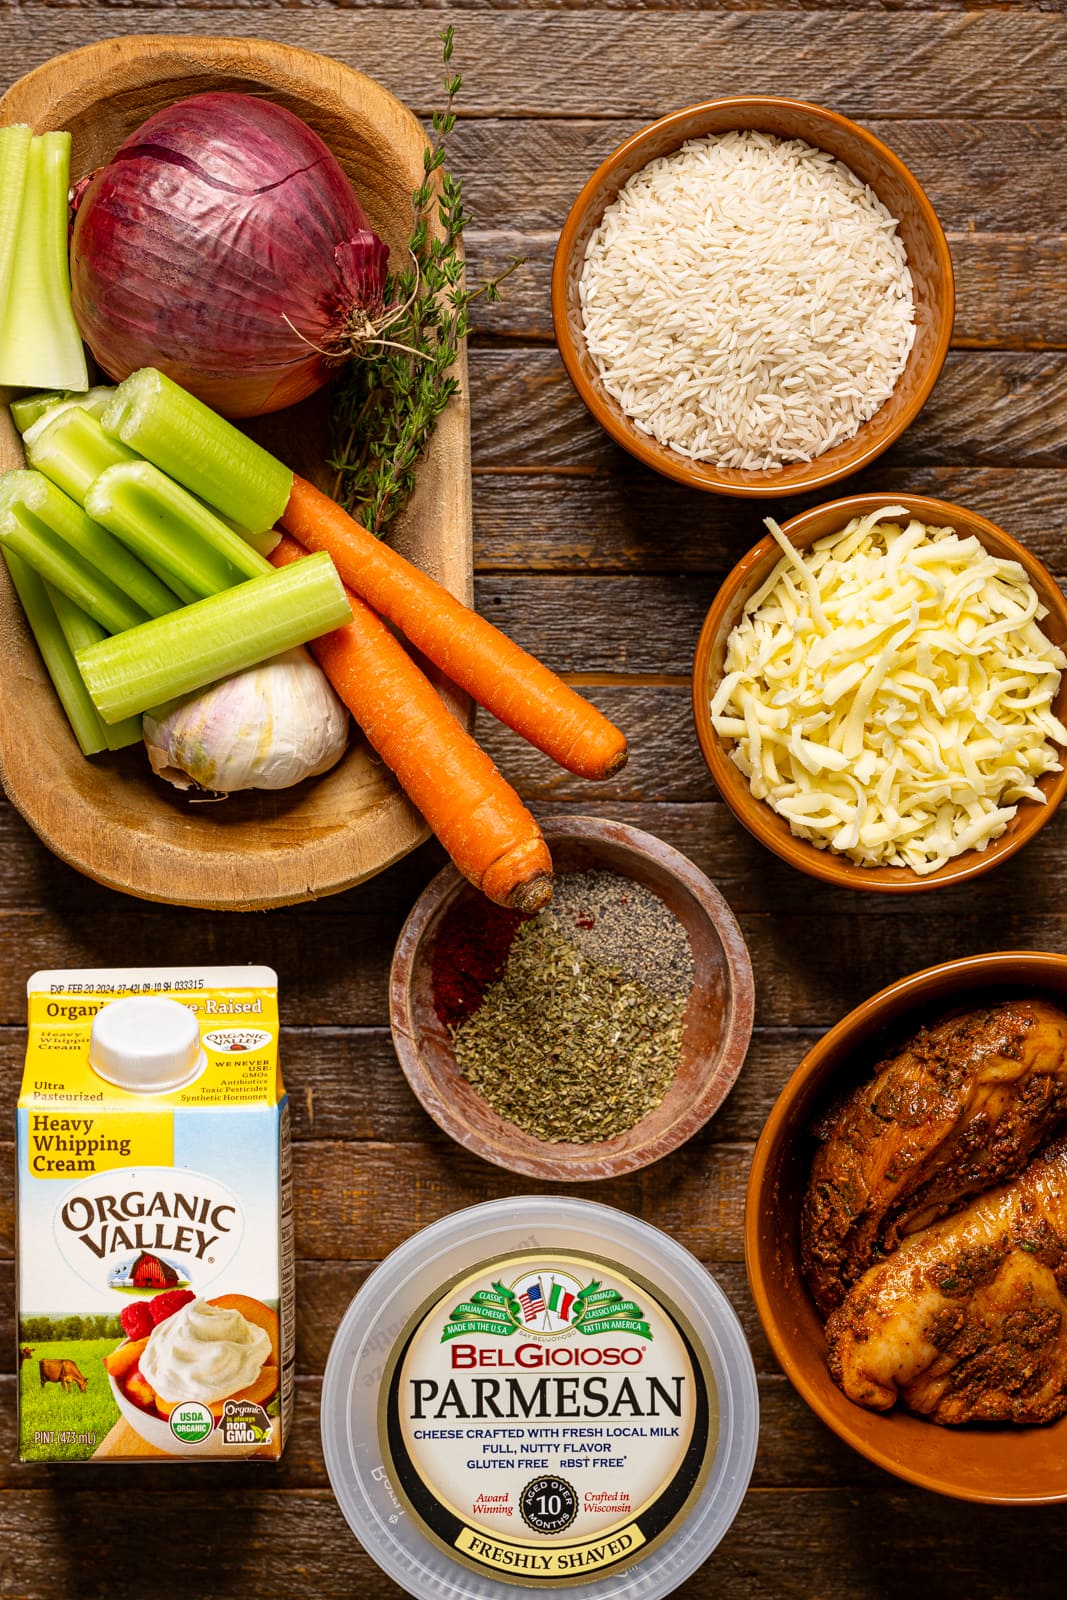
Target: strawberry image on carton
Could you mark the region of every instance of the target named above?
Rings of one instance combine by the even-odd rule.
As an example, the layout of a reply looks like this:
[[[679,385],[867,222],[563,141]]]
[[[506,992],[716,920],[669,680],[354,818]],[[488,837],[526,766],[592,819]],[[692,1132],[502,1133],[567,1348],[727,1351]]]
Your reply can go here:
[[[289,1430],[294,1389],[292,1204],[287,1102],[278,1061],[277,979],[265,966],[195,969],[108,969],[36,973],[29,981],[26,1065],[17,1113],[19,1426],[21,1460],[279,1458]]]

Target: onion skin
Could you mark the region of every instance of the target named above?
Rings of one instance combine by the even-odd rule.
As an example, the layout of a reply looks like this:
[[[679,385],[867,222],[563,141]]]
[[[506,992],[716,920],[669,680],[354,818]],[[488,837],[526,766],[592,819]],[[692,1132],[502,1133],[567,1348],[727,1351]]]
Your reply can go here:
[[[191,96],[152,115],[78,191],[71,248],[72,306],[83,337],[103,370],[116,381],[143,366],[156,366],[211,407],[232,418],[258,415],[293,404],[326,384],[343,352],[359,347],[361,331],[383,308],[388,248],[377,238],[339,163],[316,133],[287,109],[251,95],[222,92]]]

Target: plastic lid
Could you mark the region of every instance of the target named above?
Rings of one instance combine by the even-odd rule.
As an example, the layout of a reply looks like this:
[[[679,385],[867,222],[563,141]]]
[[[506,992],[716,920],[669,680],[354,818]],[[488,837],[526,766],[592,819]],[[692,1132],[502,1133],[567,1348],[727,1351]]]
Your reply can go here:
[[[171,1092],[192,1082],[202,1070],[206,1059],[201,1048],[199,1024],[191,1008],[166,997],[136,996],[108,1002],[95,1016],[91,1030],[90,1063],[97,1075],[114,1085],[131,1092],[149,1094]]]
[[[753,1469],[758,1435],[758,1395],[752,1357],[731,1304],[700,1262],[663,1232],[610,1207],[560,1196],[515,1196],[457,1212],[417,1234],[376,1268],[350,1305],[334,1338],[323,1382],[321,1424],[326,1467],[341,1510],[366,1552],[417,1600],[528,1600],[538,1587],[573,1600],[658,1600],[684,1582],[713,1552],[740,1508]],[[673,1418],[661,1406],[677,1396],[670,1375],[671,1351],[702,1403]],[[596,1514],[620,1490],[630,1495],[622,1518]],[[638,1421],[633,1405],[655,1391],[662,1405]],[[541,1398],[559,1395],[559,1424],[541,1408]],[[622,1401],[613,1421],[603,1410],[605,1393]],[[467,1410],[480,1385],[485,1414]],[[669,1422],[681,1436],[672,1459]],[[493,1511],[506,1502],[512,1509],[492,1523]]]

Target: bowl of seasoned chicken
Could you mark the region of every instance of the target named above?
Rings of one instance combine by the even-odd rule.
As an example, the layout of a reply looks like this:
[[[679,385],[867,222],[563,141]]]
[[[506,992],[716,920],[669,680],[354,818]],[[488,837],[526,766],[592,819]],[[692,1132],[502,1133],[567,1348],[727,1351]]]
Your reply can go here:
[[[876,1464],[915,1484],[958,1498],[1002,1505],[1067,1501],[1067,954],[1007,952],[956,960],[903,978],[846,1016],[805,1056],[771,1112],[755,1153],[745,1206],[746,1265],[757,1309],[773,1350],[800,1395],[839,1436]]]

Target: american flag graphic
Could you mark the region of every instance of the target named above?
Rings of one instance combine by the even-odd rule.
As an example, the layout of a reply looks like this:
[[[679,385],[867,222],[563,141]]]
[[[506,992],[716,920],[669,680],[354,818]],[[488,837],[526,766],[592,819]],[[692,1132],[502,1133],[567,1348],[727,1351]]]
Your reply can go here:
[[[526,1323],[532,1323],[540,1316],[544,1309],[544,1296],[539,1280],[532,1280],[518,1296]]]

